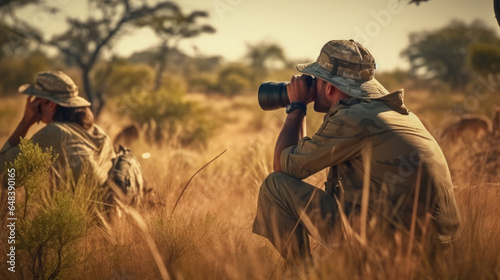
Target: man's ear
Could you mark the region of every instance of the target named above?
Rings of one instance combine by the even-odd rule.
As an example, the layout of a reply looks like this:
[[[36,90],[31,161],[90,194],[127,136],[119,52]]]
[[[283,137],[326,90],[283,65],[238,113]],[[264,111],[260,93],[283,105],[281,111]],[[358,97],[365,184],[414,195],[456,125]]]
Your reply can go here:
[[[57,108],[58,105],[55,103],[51,101],[50,100],[48,105],[51,112],[55,112]]]
[[[326,83],[326,93],[329,97],[333,96],[333,95],[337,89],[330,83]]]

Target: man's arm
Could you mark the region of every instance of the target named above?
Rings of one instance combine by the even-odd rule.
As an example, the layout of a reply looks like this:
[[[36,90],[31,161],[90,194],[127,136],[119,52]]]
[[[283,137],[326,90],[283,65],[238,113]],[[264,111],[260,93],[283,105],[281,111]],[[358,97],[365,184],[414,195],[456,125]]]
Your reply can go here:
[[[8,140],[11,146],[17,146],[20,142],[20,137],[26,137],[26,135],[28,131],[31,126],[28,123],[21,121],[13,133]]]
[[[282,172],[281,163],[281,153],[286,148],[298,144],[299,140],[306,135],[306,115],[304,111],[300,109],[297,109],[288,114],[283,127],[278,138],[275,148],[273,166],[274,172]],[[292,77],[290,83],[287,87],[288,95],[291,103],[296,102],[304,103],[306,105],[311,102],[312,102],[316,94],[316,83],[314,83],[309,87],[307,84],[307,80],[306,75],[297,76],[297,75]]]
[[[299,109],[294,111],[287,115],[284,125],[280,133],[276,144],[274,156],[274,162],[273,166],[275,172],[281,172],[281,154],[284,149],[293,145],[297,145],[300,139],[306,135],[306,116],[304,111]]]
[[[34,99],[33,101],[31,96],[28,96],[25,108],[25,111],[22,119],[13,133],[9,138],[8,141],[12,146],[17,146],[20,141],[20,137],[25,137],[29,129],[33,124],[41,119],[41,115],[39,107],[41,103],[41,99]]]

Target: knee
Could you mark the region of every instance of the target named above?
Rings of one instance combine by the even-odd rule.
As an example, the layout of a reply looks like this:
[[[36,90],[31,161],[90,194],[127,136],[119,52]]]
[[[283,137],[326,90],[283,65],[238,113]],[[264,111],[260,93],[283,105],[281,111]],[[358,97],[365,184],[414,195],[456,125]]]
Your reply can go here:
[[[289,176],[283,173],[279,172],[273,172],[269,174],[264,181],[264,184],[272,184],[278,181],[282,181],[285,180],[286,177],[290,177]]]
[[[272,172],[266,177],[261,186],[261,190],[263,189],[276,188],[280,183],[285,181],[285,177],[288,176],[283,173],[279,172]]]
[[[284,188],[289,182],[289,181],[292,177],[280,172],[274,172],[269,174],[263,182],[260,189],[260,195],[266,195],[264,196],[270,195],[275,196],[282,192],[282,188]]]

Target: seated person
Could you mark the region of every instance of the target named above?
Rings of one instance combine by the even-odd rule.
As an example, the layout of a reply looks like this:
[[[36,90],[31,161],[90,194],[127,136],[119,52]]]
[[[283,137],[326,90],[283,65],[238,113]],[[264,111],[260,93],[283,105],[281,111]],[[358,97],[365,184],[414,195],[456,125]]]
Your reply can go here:
[[[84,169],[92,171],[99,185],[104,185],[108,178],[108,173],[113,165],[113,160],[116,156],[109,136],[98,126],[94,124],[94,118],[88,101],[78,95],[78,88],[72,79],[60,70],[56,72],[42,72],[37,75],[35,84],[31,85],[26,84],[18,88],[20,92],[28,95],[23,118],[13,133],[0,151],[0,163],[11,162],[16,158],[20,151],[19,147],[20,137],[25,137],[30,127],[35,123],[41,121],[47,125],[32,136],[33,143],[37,144],[43,149],[53,146],[53,153],[58,155],[54,167],[57,175],[61,176],[65,170],[66,166],[70,167],[76,181]]]

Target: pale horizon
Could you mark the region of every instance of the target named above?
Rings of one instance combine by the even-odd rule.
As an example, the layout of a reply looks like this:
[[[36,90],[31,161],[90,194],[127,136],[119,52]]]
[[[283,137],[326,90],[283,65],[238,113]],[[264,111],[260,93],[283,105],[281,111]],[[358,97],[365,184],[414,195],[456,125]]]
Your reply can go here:
[[[207,56],[222,56],[226,62],[238,62],[243,58],[248,44],[255,44],[263,41],[276,43],[283,47],[288,59],[306,62],[315,60],[322,46],[328,41],[334,39],[354,39],[365,45],[374,56],[380,71],[409,68],[408,62],[400,56],[401,51],[408,46],[408,35],[412,32],[431,31],[444,26],[454,19],[470,23],[475,20],[481,20],[500,35],[500,29],[494,16],[493,0],[430,0],[419,5],[409,5],[407,0],[382,0],[330,1],[324,0],[304,2],[279,0],[273,1],[255,0],[251,1],[241,0],[185,0],[177,2],[185,13],[194,10],[203,10],[209,12],[209,18],[200,21],[214,26],[217,31],[213,34],[204,34],[198,37],[181,41],[179,48],[188,55],[195,55],[195,47],[199,54]],[[123,56],[129,56],[135,52],[155,47],[158,41],[153,32],[145,28],[122,37],[116,42],[115,52]],[[83,2],[72,0],[64,0],[61,8],[75,17],[84,17],[90,12]],[[44,26],[51,33],[56,33],[62,29],[61,25],[62,17],[51,17]],[[23,12],[23,16],[34,18],[37,8],[30,8]]]

